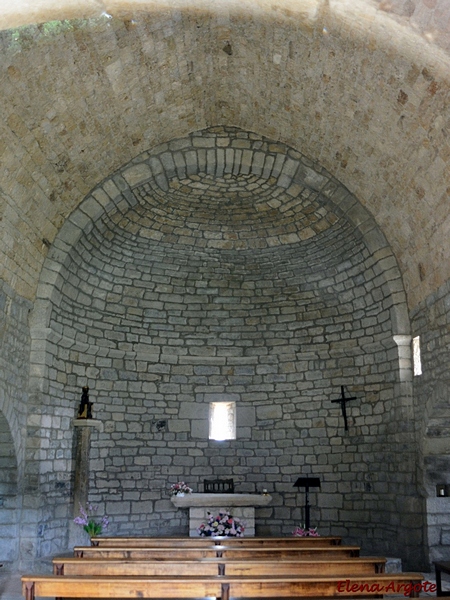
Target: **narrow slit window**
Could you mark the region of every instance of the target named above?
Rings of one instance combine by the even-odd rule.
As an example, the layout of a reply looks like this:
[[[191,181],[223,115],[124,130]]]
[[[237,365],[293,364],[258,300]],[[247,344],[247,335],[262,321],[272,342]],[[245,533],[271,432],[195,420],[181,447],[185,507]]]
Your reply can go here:
[[[210,402],[209,423],[209,439],[219,441],[236,439],[236,402],[231,402],[224,401],[220,402]]]
[[[422,375],[421,351],[420,346],[420,336],[418,336],[413,338],[413,362],[414,376]]]

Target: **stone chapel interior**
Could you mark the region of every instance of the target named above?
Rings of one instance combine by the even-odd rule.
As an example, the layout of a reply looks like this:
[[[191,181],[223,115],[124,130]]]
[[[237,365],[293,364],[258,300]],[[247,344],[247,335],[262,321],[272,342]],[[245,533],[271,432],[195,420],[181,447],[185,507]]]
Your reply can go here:
[[[450,558],[450,245],[450,9],[447,0],[174,0],[34,1],[19,0],[1,8],[0,230],[0,559],[7,568],[34,568],[42,558],[69,550],[85,533],[73,523],[79,498],[88,499],[110,518],[109,533],[117,535],[188,536],[188,510],[173,505],[168,488],[180,480],[201,494],[205,478],[233,478],[235,493],[260,495],[265,488],[272,500],[255,508],[256,536],[289,536],[304,520],[304,492],[293,485],[300,476],[320,478],[320,488],[311,489],[311,523],[323,535],[337,535],[371,553],[401,558],[404,569],[428,570],[433,560]],[[215,440],[209,438],[211,404],[223,402],[235,409],[235,439]],[[88,387],[92,412],[87,459],[79,470],[77,413],[84,387]]]

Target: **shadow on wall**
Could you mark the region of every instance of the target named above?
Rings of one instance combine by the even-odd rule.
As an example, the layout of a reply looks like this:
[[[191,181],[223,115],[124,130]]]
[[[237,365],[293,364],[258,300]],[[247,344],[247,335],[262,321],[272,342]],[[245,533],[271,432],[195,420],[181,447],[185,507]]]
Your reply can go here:
[[[18,510],[17,503],[18,499],[17,492],[17,463],[13,441],[7,420],[0,411],[0,509],[1,513],[0,526],[0,554],[3,563],[12,562],[17,559],[18,551]]]
[[[450,505],[450,411],[448,400],[450,392],[450,382],[441,380],[441,374],[437,372],[433,384],[434,389],[427,389],[432,401],[431,412],[427,424],[424,442],[424,450],[425,484],[427,493],[428,541],[430,549],[430,561],[448,560],[450,551],[450,527],[449,523]]]

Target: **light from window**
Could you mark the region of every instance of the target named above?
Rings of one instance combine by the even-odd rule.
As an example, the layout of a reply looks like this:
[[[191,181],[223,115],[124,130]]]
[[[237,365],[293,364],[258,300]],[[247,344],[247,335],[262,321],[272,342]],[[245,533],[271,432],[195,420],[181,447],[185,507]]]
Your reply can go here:
[[[223,402],[210,402],[209,423],[209,439],[220,441],[232,439],[236,439],[236,402],[221,401]]]
[[[420,346],[420,336],[418,336],[413,338],[413,362],[414,376],[422,375],[421,353]]]

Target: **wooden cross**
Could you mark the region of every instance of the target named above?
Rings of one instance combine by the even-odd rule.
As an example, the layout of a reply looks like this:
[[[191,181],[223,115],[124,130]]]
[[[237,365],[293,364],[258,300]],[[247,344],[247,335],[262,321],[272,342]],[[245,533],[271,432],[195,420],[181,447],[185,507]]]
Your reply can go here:
[[[344,386],[341,386],[341,397],[335,400],[332,400],[333,403],[340,403],[343,417],[344,419],[344,427],[347,432],[348,430],[348,425],[346,407],[346,402],[357,399],[356,397],[346,397],[345,394],[344,390]]]

